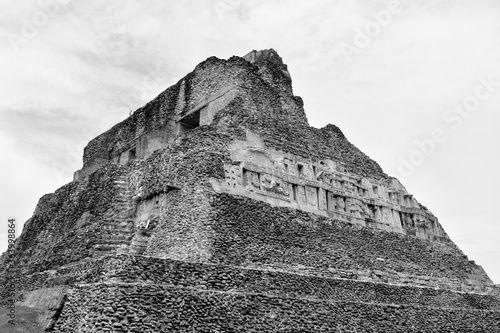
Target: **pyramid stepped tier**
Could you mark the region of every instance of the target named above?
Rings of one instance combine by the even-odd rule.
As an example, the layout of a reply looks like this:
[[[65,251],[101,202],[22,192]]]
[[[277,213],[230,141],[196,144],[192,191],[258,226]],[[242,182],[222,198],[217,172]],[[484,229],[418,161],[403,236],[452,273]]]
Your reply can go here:
[[[106,256],[96,261],[79,263],[69,267],[64,267],[46,276],[39,286],[32,285],[33,289],[44,287],[54,287],[69,280],[79,285],[104,284],[120,285],[133,284],[149,284],[191,288],[221,292],[232,292],[262,294],[270,296],[283,297],[366,303],[375,303],[432,307],[500,311],[497,295],[456,291],[437,287],[424,287],[410,284],[396,284],[384,282],[363,281],[347,278],[331,277],[265,268],[233,266],[199,263],[132,255],[121,255],[117,256]]]
[[[75,286],[71,291],[63,312],[53,332],[238,332],[374,332],[499,332],[497,324],[500,320],[500,312],[496,311],[453,308],[446,308],[359,302],[330,301],[313,299],[280,297],[249,293],[229,292],[221,292],[200,289],[146,284],[103,284]]]
[[[328,125],[320,129],[309,127],[301,98],[294,95],[287,66],[274,50],[262,50],[224,60],[210,57],[178,82],[129,117],[89,142],[83,153],[83,168],[77,171],[72,182],[42,197],[10,254],[4,253],[0,260],[0,298],[4,306],[16,301],[19,306],[36,309],[40,314],[40,323],[47,331],[64,332],[500,332],[500,291],[481,267],[467,257],[452,241],[435,215],[409,193],[398,180],[384,173],[378,164],[352,145],[337,126]],[[15,293],[6,287],[7,280],[17,281]]]
[[[401,331],[413,327],[413,332],[419,332],[432,321],[439,323],[437,332],[451,332],[455,331],[480,332],[497,321],[500,315],[499,295],[488,295],[453,291],[444,289],[359,281],[343,278],[335,278],[265,269],[199,263],[130,255],[114,256],[105,256],[100,259],[82,262],[47,273],[45,281],[39,278],[38,282],[46,286],[45,294],[57,289],[59,284],[66,284],[70,280],[73,287],[69,293],[65,305],[59,313],[55,331],[66,332],[72,327],[78,327],[77,332],[106,330],[121,331],[122,324],[133,332],[142,332],[152,328],[158,331],[169,329],[183,331],[187,326],[200,325],[200,331],[213,329],[230,330],[239,327],[242,331],[281,329],[285,331],[320,328],[325,323],[338,323],[338,325],[322,327],[326,331],[336,332],[340,329],[362,329],[372,324],[374,332],[383,332],[388,326]],[[259,319],[273,313],[264,323]],[[343,320],[352,316],[358,317],[355,321]],[[323,316],[312,315],[312,310],[320,312]],[[32,285],[36,293],[43,288]],[[377,318],[375,324],[371,318]]]

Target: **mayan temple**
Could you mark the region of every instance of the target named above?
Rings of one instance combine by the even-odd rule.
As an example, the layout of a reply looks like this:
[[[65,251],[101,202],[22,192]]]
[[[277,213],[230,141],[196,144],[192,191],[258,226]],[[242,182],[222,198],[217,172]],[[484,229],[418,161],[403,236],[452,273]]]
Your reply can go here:
[[[436,217],[395,178],[385,174],[378,164],[349,142],[339,128],[332,124],[319,129],[309,126],[301,98],[293,94],[291,75],[279,55],[272,49],[252,52],[225,60],[211,57],[129,117],[90,141],[83,152],[83,168],[75,172],[73,181],[40,199],[33,215],[27,222],[11,254],[3,253],[0,264],[3,305],[15,299],[17,306],[36,310],[40,327],[53,332],[431,332],[500,332],[500,289],[494,285],[483,269],[465,255],[448,236]],[[5,279],[14,279],[16,287],[14,295],[5,288]]]

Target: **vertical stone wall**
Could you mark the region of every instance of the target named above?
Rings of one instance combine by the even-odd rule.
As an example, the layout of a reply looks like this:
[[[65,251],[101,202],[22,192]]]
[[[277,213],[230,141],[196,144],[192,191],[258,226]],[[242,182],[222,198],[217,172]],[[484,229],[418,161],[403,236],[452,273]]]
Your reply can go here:
[[[101,166],[105,161],[112,160],[117,156],[131,149],[136,149],[136,157],[141,158],[149,156],[154,150],[165,146],[178,136],[177,121],[198,106],[207,104],[211,110],[207,110],[203,123],[208,123],[218,109],[223,107],[234,93],[229,90],[242,84],[252,72],[249,63],[241,58],[235,57],[227,61],[212,57],[197,66],[195,70],[182,79],[175,85],[169,88],[152,101],[136,111],[129,117],[106,132],[92,140],[84,150],[84,166],[78,177],[85,176],[94,171],[96,165]],[[144,146],[145,142],[151,142],[151,144]]]
[[[269,203],[273,205],[298,209],[324,216],[363,226],[407,234],[430,240],[449,242],[448,238],[435,216],[411,196],[398,181],[375,180],[346,171],[344,164],[327,159],[310,159],[286,153],[267,147],[259,136],[247,130],[247,138],[244,142],[237,140],[229,145],[231,161],[224,165],[225,179],[219,182],[211,181],[216,191],[240,195]]]
[[[86,176],[110,159],[123,164],[129,160],[128,155],[132,154],[137,158],[144,158],[150,155],[154,150],[170,143],[177,137],[193,126],[210,124],[218,112],[226,108],[229,103],[238,96],[248,94],[260,95],[260,99],[255,99],[246,108],[257,114],[253,115],[264,118],[278,116],[286,118],[288,122],[307,127],[307,121],[300,98],[293,96],[290,76],[280,58],[274,51],[266,53],[266,57],[257,56],[252,63],[240,57],[233,57],[228,60],[223,60],[212,57],[201,63],[190,73],[155,99],[136,111],[128,118],[90,142],[84,151],[84,168],[75,175],[76,179]],[[188,114],[195,115],[199,120],[185,121]],[[125,153],[125,158],[120,156]]]
[[[260,294],[243,294],[236,292],[216,292],[207,290],[155,285],[133,284],[116,284],[114,285],[84,285],[74,288],[55,328],[54,332],[89,332],[93,331],[134,332],[269,332],[277,331],[290,332],[452,332],[499,332],[500,312],[484,310],[453,309],[385,304],[375,304],[351,302],[331,302],[312,299],[302,299],[282,297],[272,297]]]
[[[210,208],[208,199],[204,189],[200,187],[187,190],[174,190],[166,194],[166,206],[158,220],[156,229],[149,242],[146,250],[144,254],[164,258],[195,261],[206,261],[211,257],[213,232],[212,232],[208,217]]]
[[[486,287],[492,287],[492,282],[480,267],[470,260],[452,243],[437,243],[408,236],[349,224],[344,222],[289,208],[277,207],[247,198],[221,193],[216,194],[212,202],[212,227],[217,237],[214,241],[212,262],[243,266],[267,267],[309,273],[326,274],[337,269],[344,269],[385,281],[389,279],[402,280],[409,275],[423,276],[430,282],[435,278],[446,278],[458,282],[457,286],[468,283],[470,290],[482,291]]]

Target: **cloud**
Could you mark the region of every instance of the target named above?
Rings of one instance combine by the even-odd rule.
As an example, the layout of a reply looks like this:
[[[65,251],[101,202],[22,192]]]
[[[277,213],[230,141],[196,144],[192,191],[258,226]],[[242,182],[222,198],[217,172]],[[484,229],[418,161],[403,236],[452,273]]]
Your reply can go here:
[[[0,233],[3,233],[2,238],[0,238],[0,247],[3,252],[7,245],[7,238],[3,237],[7,232],[7,219],[10,217],[16,217],[20,229],[25,221],[30,217],[34,210],[38,200],[43,194],[52,192],[54,189],[54,180],[49,169],[45,164],[38,162],[28,154],[20,154],[15,146],[14,139],[4,133],[0,133],[0,141],[2,144],[0,150],[0,168],[2,175],[0,197]]]

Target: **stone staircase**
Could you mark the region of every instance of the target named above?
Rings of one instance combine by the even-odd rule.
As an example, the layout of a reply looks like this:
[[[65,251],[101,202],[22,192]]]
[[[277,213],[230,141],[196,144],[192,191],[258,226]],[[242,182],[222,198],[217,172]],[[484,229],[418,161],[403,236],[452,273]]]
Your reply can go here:
[[[135,211],[135,206],[131,197],[131,193],[128,186],[128,178],[125,174],[117,178],[114,182],[118,193],[118,198],[114,202],[114,209],[107,212],[102,222],[101,237],[101,241],[93,246],[93,257],[99,257],[110,254],[116,254],[119,249],[128,247],[134,234],[134,228],[133,215]]]

